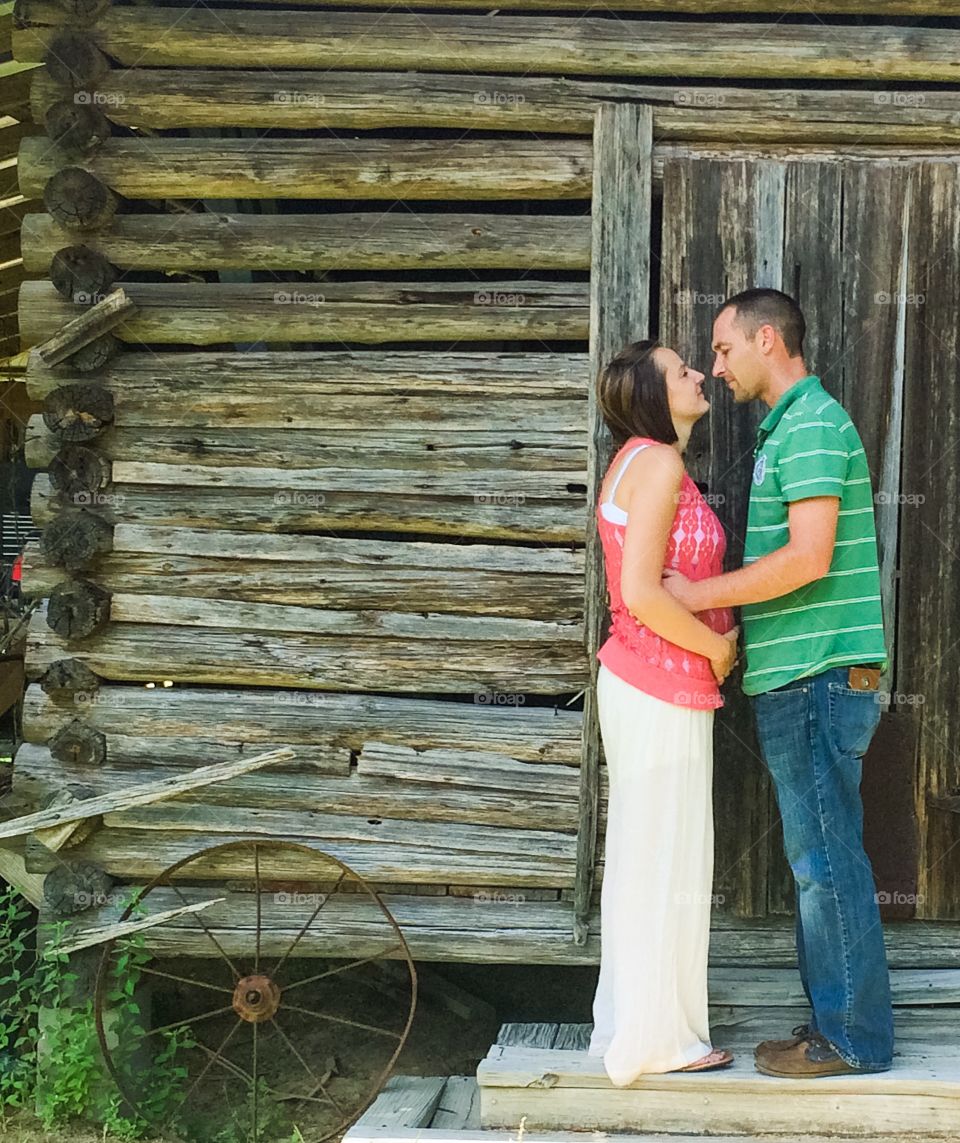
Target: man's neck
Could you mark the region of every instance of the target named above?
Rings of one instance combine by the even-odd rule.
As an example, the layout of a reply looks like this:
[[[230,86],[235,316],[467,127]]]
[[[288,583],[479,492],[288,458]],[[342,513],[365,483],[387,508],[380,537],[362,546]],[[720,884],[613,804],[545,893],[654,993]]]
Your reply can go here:
[[[802,358],[788,360],[783,367],[772,372],[765,389],[759,396],[770,408],[774,407],[781,396],[796,383],[810,374]]]

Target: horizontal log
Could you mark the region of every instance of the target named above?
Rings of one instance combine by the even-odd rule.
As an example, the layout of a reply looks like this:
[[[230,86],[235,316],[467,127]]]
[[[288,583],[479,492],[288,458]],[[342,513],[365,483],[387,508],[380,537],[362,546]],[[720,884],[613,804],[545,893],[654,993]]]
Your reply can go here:
[[[590,269],[590,225],[589,216],[414,214],[406,210],[401,213],[350,213],[235,215],[191,212],[178,216],[175,229],[166,215],[120,215],[106,232],[87,235],[84,243],[121,269],[157,269],[167,271],[242,269],[273,269],[295,271],[338,269],[394,270],[468,269]],[[56,253],[75,240],[75,234],[44,213],[27,214],[22,231],[25,271],[46,274]]]
[[[265,490],[186,488],[124,484],[122,497],[114,493],[96,509],[108,523],[290,533],[336,529],[367,530],[517,541],[540,541],[554,543],[583,543],[586,512],[568,503],[526,502],[516,495],[501,500],[402,496],[386,497],[379,493],[327,493],[323,495],[277,495]],[[31,514],[39,527],[53,519],[62,507],[59,498],[52,494],[48,474],[36,475],[31,492]]]
[[[112,479],[120,495],[125,484],[203,488],[264,489],[278,494],[358,492],[375,490],[387,496],[417,496],[488,497],[495,500],[516,496],[524,500],[569,501],[573,507],[585,498],[586,472],[574,470],[540,473],[523,471],[500,473],[484,471],[481,475],[460,469],[440,474],[375,467],[352,469],[311,468],[295,469],[242,466],[222,467],[209,465],[144,463],[139,461],[118,461],[112,465]],[[510,408],[517,416],[523,413],[512,404]]]
[[[439,641],[451,645],[451,651],[459,655],[460,647],[482,642],[494,646],[511,642],[554,647],[564,644],[582,644],[582,625],[576,622],[553,622],[510,618],[362,610],[327,610],[319,608],[195,598],[188,600],[169,596],[120,593],[111,596],[110,622],[121,624],[149,624],[257,632],[300,632],[346,640],[366,638],[432,643]]]
[[[482,750],[505,754],[525,762],[553,762],[574,766],[579,764],[581,714],[567,709],[517,704],[457,702],[366,694],[327,694],[304,690],[239,690],[101,685],[94,701],[84,706],[84,721],[107,735],[108,747],[114,735],[207,740],[215,726],[217,742],[267,747],[282,743],[294,746],[299,754],[309,747],[345,748],[359,752],[370,739],[421,749]],[[50,697],[36,684],[28,685],[24,697],[22,723],[24,741],[42,745],[63,725],[74,717],[75,707]]]
[[[565,831],[576,830],[576,770],[567,766],[527,763],[482,751],[417,751],[368,743],[367,751],[398,749],[422,764],[414,780],[408,773],[349,773],[333,776],[310,772],[298,757],[299,769],[294,773],[285,765],[282,775],[243,775],[225,784],[212,785],[190,796],[191,802],[206,806],[222,806],[303,812],[321,809],[329,813],[430,822],[453,822]],[[14,789],[17,796],[34,805],[62,790],[65,779],[81,783],[97,795],[121,786],[172,776],[193,764],[181,756],[179,767],[162,763],[148,754],[150,741],[166,744],[168,740],[128,739],[118,735],[109,742],[110,761],[106,766],[68,767],[53,759],[48,748],[23,742],[17,751],[14,764]],[[125,749],[123,766],[114,762],[114,751]],[[195,753],[208,758],[208,749],[197,743]]]
[[[591,135],[597,107],[600,102],[635,100],[652,104],[654,138],[662,142],[838,142],[887,144],[960,142],[960,91],[919,89],[845,90],[717,87],[698,83],[650,84],[530,75],[500,77],[402,72],[284,71],[281,82],[274,73],[251,70],[114,68],[99,85],[94,98],[112,121],[123,126],[156,129],[231,126],[311,131],[321,115],[326,127],[358,130],[429,127]],[[40,123],[61,90],[40,67],[32,80],[31,103],[35,122]]]
[[[66,804],[0,823],[0,839],[20,837],[35,831],[106,814],[113,810],[135,806],[144,806],[188,792],[211,783],[228,781],[234,777],[294,757],[294,752],[290,747],[257,755],[251,758],[200,766],[176,776],[119,788],[95,797],[72,800]]]
[[[166,595],[331,608],[484,614],[515,618],[562,620],[580,619],[583,608],[583,560],[581,551],[474,544],[391,543],[345,538],[216,532],[185,529],[153,529],[123,524],[114,529],[113,552],[97,561],[96,582],[111,594],[154,594],[160,585]],[[42,561],[36,541],[25,547],[21,591],[28,597],[47,596],[67,573]]]
[[[589,143],[572,138],[561,142],[518,140],[477,141],[304,138],[261,138],[253,149],[246,139],[149,137],[114,137],[77,163],[118,194],[131,199],[269,198],[429,200],[434,199],[589,199],[591,186]],[[20,194],[38,198],[59,167],[47,139],[38,137],[23,139],[17,156]]]
[[[698,76],[720,74],[730,78],[782,78],[801,74],[806,78],[908,80],[930,83],[955,81],[960,69],[960,34],[953,29],[888,26],[673,21],[593,16],[536,16],[314,11],[292,10],[279,22],[273,12],[219,7],[215,10],[156,7],[147,9],[111,8],[88,31],[96,46],[125,66],[297,68],[577,74]],[[60,10],[48,0],[32,0],[20,9],[23,27],[13,30],[15,58],[25,61],[42,60],[51,25],[65,22]]]
[[[123,407],[125,423],[155,425],[158,419],[149,412],[162,404],[168,422],[200,426],[217,417],[261,427],[290,427],[289,420],[269,420],[247,408],[277,399],[297,405],[297,425],[302,425],[303,405],[313,394],[326,401],[335,396],[405,395],[541,396],[586,398],[590,372],[586,354],[537,352],[511,353],[439,353],[410,350],[364,352],[299,350],[250,353],[234,351],[164,352],[125,352],[98,374],[98,383],[110,389]],[[28,396],[38,400],[58,386],[87,379],[70,375],[69,369],[48,370],[35,352],[29,353],[25,377]],[[182,423],[172,420],[179,407],[190,411]],[[360,420],[342,422],[353,431],[360,427]],[[392,426],[383,443],[404,428]],[[317,427],[330,427],[320,420]]]
[[[263,428],[248,424],[255,417],[267,417],[275,401],[249,399],[235,404],[236,418],[224,417],[208,426],[134,424],[130,427],[109,426],[96,438],[96,455],[108,473],[113,461],[136,460],[167,464],[299,468],[313,465],[351,469],[368,464],[371,456],[377,456],[386,468],[432,473],[439,482],[448,471],[467,468],[475,473],[574,470],[586,470],[586,432],[580,403],[548,399],[523,401],[539,410],[547,401],[562,412],[563,421],[551,424],[540,418],[538,429],[525,424],[494,429],[474,427],[454,412],[460,402],[452,396],[434,406],[437,416],[413,426],[405,416],[402,428],[393,429],[394,420],[364,421],[363,411],[380,403],[374,393],[353,402],[336,401],[342,421],[355,420],[358,428],[334,433],[323,427]],[[62,449],[60,440],[46,428],[39,414],[29,417],[24,435],[24,461],[31,468],[47,468]],[[177,420],[196,418],[187,394],[179,406],[175,401],[157,405],[155,415]],[[500,417],[507,402],[491,395],[486,398],[486,408]],[[120,420],[136,415],[121,395]],[[322,419],[319,399],[314,401],[317,418]]]
[[[795,14],[797,10],[792,0],[616,0],[616,12],[708,14],[729,13],[776,13]],[[804,13],[821,15],[832,14],[860,14],[875,18],[901,14],[928,15],[930,11],[930,0],[809,0],[805,0]],[[581,0],[506,0],[496,6],[498,10],[510,11],[580,9],[584,6]],[[490,0],[444,0],[444,7],[452,9],[486,11]],[[960,15],[960,0],[936,0],[937,16]],[[373,9],[393,9],[392,0],[353,0],[352,6]],[[302,0],[302,6],[324,9],[338,7],[342,0]],[[436,0],[407,0],[404,8],[437,8]],[[265,4],[284,6],[288,0],[264,0]]]
[[[519,278],[510,282],[462,282],[252,283],[202,284],[128,283],[125,287],[138,312],[115,328],[115,334],[122,342],[212,344],[227,342],[321,341],[374,343],[393,341],[455,340],[585,340],[588,334],[588,284],[539,282]],[[18,310],[22,343],[27,346],[42,342],[72,316],[75,309],[48,282],[26,281],[20,286]]]
[[[512,830],[455,823],[393,822],[382,818],[373,826],[360,819],[343,818],[343,825],[335,824],[334,815],[313,815],[314,825],[308,825],[310,814],[286,815],[298,832],[283,836],[265,826],[270,811],[242,811],[243,823],[231,832],[149,828],[144,820],[132,828],[104,828],[71,850],[71,858],[92,862],[110,874],[139,878],[156,877],[172,863],[208,847],[234,841],[248,842],[258,837],[312,844],[320,852],[314,861],[299,850],[260,856],[261,877],[271,879],[330,879],[334,864],[322,855],[330,854],[368,880],[412,882],[481,883],[515,886],[559,887],[573,883],[574,835],[531,830]],[[235,850],[213,855],[190,866],[190,878],[218,881],[252,875],[250,854]],[[35,852],[26,861],[29,872],[43,872],[57,857]],[[201,810],[213,812],[208,824],[214,827],[224,808],[177,805],[192,817],[202,817]],[[409,844],[401,844],[400,837],[409,838]],[[474,838],[471,829],[485,835]]]
[[[25,668],[28,679],[38,678],[55,660],[73,655],[106,680],[149,682],[167,678],[175,683],[224,684],[348,691],[365,690],[475,694],[559,694],[581,690],[589,675],[581,641],[571,636],[567,642],[537,638],[518,640],[458,639],[454,656],[440,629],[451,621],[450,615],[431,620],[438,637],[346,635],[245,630],[243,625],[233,628],[177,626],[145,622],[112,622],[82,641],[64,640],[47,626],[45,604],[32,615],[25,644]],[[476,623],[532,625],[534,621],[487,619]],[[251,608],[268,606],[223,603],[217,617],[225,616],[232,607]],[[180,600],[169,609],[187,619]],[[193,600],[191,606],[211,607],[215,601]],[[313,609],[297,609],[318,617]],[[134,603],[147,597],[130,596]]]

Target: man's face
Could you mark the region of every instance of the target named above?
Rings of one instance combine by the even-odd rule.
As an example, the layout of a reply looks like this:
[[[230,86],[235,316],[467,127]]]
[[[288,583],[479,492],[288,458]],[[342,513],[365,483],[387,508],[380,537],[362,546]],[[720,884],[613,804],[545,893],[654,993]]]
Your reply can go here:
[[[737,402],[742,403],[758,398],[763,390],[769,370],[768,358],[760,349],[765,327],[761,327],[752,338],[746,337],[733,307],[727,307],[715,319],[712,334],[712,346],[715,356],[712,375],[723,380]]]

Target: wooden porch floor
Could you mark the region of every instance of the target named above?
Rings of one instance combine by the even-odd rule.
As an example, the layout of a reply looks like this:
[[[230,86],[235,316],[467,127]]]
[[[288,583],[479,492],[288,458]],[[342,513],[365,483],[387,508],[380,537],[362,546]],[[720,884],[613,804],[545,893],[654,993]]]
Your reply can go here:
[[[754,1069],[753,1048],[760,1039],[783,1036],[809,1013],[799,1002],[796,972],[742,969],[711,974],[713,1043],[733,1050],[737,1060],[731,1068],[711,1073],[646,1076],[621,1089],[610,1083],[600,1058],[586,1055],[592,1024],[505,1023],[473,1077],[393,1077],[376,1102],[344,1136],[344,1143],[383,1143],[421,1140],[425,1143],[482,1143],[512,1139],[526,1143],[576,1143],[586,1132],[615,1134],[621,1143],[661,1140],[671,1143],[707,1136],[716,1141],[762,1137],[765,1143],[809,1143],[839,1137],[919,1141],[960,1138],[960,985],[956,970],[893,972],[896,1036],[895,1064],[889,1072],[801,1081],[764,1076]]]

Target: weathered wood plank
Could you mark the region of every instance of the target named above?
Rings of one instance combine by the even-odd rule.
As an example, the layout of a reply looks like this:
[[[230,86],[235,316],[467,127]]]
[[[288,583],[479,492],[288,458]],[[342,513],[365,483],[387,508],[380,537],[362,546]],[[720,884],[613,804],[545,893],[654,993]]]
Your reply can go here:
[[[204,911],[225,898],[207,900],[153,914],[146,918],[111,925],[99,930],[86,930],[82,936],[71,940],[47,943],[44,948],[44,956],[49,957],[56,954],[67,954],[102,943],[145,931],[154,926]]]
[[[368,343],[457,339],[506,340],[578,340],[587,337],[587,284],[544,282],[519,279],[509,282],[397,282],[317,283],[317,290],[303,290],[300,283],[128,284],[127,291],[138,310],[118,326],[113,334],[124,342],[212,344],[261,340],[270,343],[303,341]],[[74,305],[60,297],[52,283],[25,280],[20,287],[18,309],[22,342],[27,347],[45,340],[76,312]]]
[[[447,1081],[447,1076],[432,1077],[393,1075],[388,1080],[374,1102],[356,1122],[355,1127],[373,1130],[422,1128],[429,1124],[441,1100]]]
[[[174,230],[167,215],[120,215],[107,232],[85,238],[85,245],[99,252],[120,269],[196,270],[201,269],[272,269],[308,271],[331,269],[408,270],[456,269],[589,269],[590,220],[584,216],[383,213],[379,210],[367,213],[239,215],[188,213],[179,216]],[[54,253],[75,241],[75,235],[44,213],[29,214],[21,232],[27,272],[47,273]]]
[[[271,691],[186,688],[146,688],[102,685],[90,701],[76,705],[55,700],[35,684],[28,686],[24,698],[22,728],[25,741],[42,745],[82,709],[85,723],[108,736],[136,736],[205,741],[216,727],[216,739],[228,745],[272,747],[275,742],[293,745],[299,758],[308,748],[359,751],[371,740],[424,750],[446,748],[500,753],[526,762],[554,762],[575,767],[579,763],[580,713],[560,708],[448,701],[352,693],[325,693],[296,689]]]
[[[306,812],[320,810],[331,813],[430,822],[447,822],[573,832],[576,828],[576,775],[572,768],[546,764],[518,763],[482,752],[407,751],[425,760],[421,773],[414,777],[408,772],[348,772],[335,775],[285,768],[282,780],[274,775],[247,775],[197,791],[190,801],[205,806],[248,807],[259,810]],[[96,796],[119,787],[170,777],[189,769],[205,751],[187,744],[178,763],[149,759],[150,742],[158,743],[158,754],[169,747],[167,740],[132,739],[117,737],[107,741],[108,764],[101,766],[65,765],[52,757],[49,748],[25,742],[16,750],[13,790],[27,803],[38,804],[63,788],[65,782],[80,783]],[[124,750],[122,761],[114,761],[114,752]],[[512,762],[516,775],[508,771],[507,762]],[[144,759],[138,769],[132,758]]]
[[[118,287],[102,299],[69,320],[64,325],[37,347],[37,353],[46,366],[52,368],[61,364],[69,357],[135,314],[135,306],[122,287]]]
[[[463,141],[310,138],[260,138],[252,151],[248,139],[155,137],[148,139],[113,137],[78,163],[118,194],[131,199],[172,198],[262,198],[450,200],[455,199],[586,199],[590,197],[590,144],[573,138],[561,144],[531,140]],[[38,198],[57,165],[46,138],[24,138],[17,156],[20,194]]]
[[[134,11],[114,6],[88,30],[96,46],[125,66],[223,67],[352,69],[620,75],[697,76],[720,73],[728,77],[781,78],[802,74],[806,78],[913,80],[927,83],[956,80],[960,54],[952,29],[778,23],[688,22],[617,18],[552,16],[548,22],[536,16],[292,11],[279,23],[272,12],[219,8],[215,11],[158,7]],[[22,61],[41,61],[52,34],[48,27],[66,22],[61,10],[45,0],[34,0],[21,8],[22,27],[13,31],[14,55]]]
[[[97,514],[112,525],[128,523],[151,527],[178,527],[292,533],[340,529],[423,534],[515,542],[534,540],[556,543],[580,543],[583,538],[584,505],[535,500],[528,502],[513,494],[498,500],[479,493],[474,497],[386,496],[377,491],[295,495],[255,489],[179,488],[124,484],[122,497],[112,494],[97,503]],[[53,491],[48,474],[37,474],[31,488],[31,513],[36,526],[50,522],[65,506]]]
[[[588,396],[587,423],[589,432],[586,495],[584,632],[589,678],[584,697],[577,865],[574,906],[574,940],[581,945],[586,939],[597,847],[600,751],[600,737],[596,695],[597,657],[607,613],[603,555],[594,515],[600,484],[610,459],[612,440],[596,401],[596,380],[609,360],[627,344],[647,336],[649,321],[650,263],[653,135],[651,110],[644,106],[605,104],[598,109],[594,139],[593,231],[590,312],[590,350],[592,383]]]
[[[162,406],[166,417],[184,416],[185,420],[168,422],[199,427],[218,416],[257,427],[290,427],[289,419],[265,419],[258,410],[271,407],[278,390],[284,402],[297,404],[297,425],[302,425],[300,410],[312,396],[325,403],[332,398],[400,395],[432,399],[435,406],[442,404],[437,397],[544,397],[586,400],[590,365],[586,354],[538,352],[506,353],[427,352],[420,350],[358,351],[297,350],[255,353],[215,350],[178,352],[126,352],[107,363],[97,381],[114,393],[126,424],[156,425],[156,406]],[[34,351],[29,354],[25,378],[29,397],[40,400],[60,385],[88,381],[88,375],[47,369]],[[306,423],[329,429],[332,425],[320,417],[320,409],[305,407]],[[353,432],[363,428],[360,417],[336,423]],[[402,433],[405,426],[391,426],[391,433]],[[389,438],[385,435],[376,439],[378,447]]]
[[[732,1005],[765,1008],[772,1006],[807,1006],[798,973],[793,970],[751,967],[713,967],[709,975],[709,992],[711,1005]],[[894,1005],[898,1007],[932,1004],[950,1005],[960,1003],[960,971],[953,969],[933,969],[929,970],[895,969],[889,974]]]
[[[166,595],[331,608],[482,614],[557,622],[580,619],[583,611],[583,561],[581,552],[478,544],[461,545],[395,541],[385,546],[381,541],[328,537],[216,532],[187,529],[144,528],[121,523],[114,531],[113,552],[98,559],[96,578],[98,585],[114,594],[153,594],[160,585]],[[28,596],[47,596],[69,574],[43,561],[36,541],[25,547],[21,590]]]
[[[92,798],[75,800],[66,805],[41,811],[0,823],[0,839],[18,837],[39,830],[100,815],[122,807],[142,806],[190,791],[211,783],[227,781],[232,778],[296,756],[291,748],[267,752],[247,759],[197,767],[187,773],[153,782],[141,783]]]
[[[886,144],[927,143],[946,145],[960,142],[960,92],[928,89],[892,90],[887,82],[881,91],[815,88],[739,88],[695,82],[663,85],[535,75],[515,75],[494,81],[488,75],[301,70],[284,70],[280,93],[276,75],[266,71],[230,69],[113,68],[97,86],[106,116],[118,125],[159,129],[230,126],[312,130],[320,107],[327,127],[356,129],[445,127],[466,129],[591,135],[597,104],[609,101],[641,101],[652,105],[657,141],[837,142]],[[31,104],[34,121],[39,124],[61,91],[41,66],[32,75]]]
[[[410,637],[413,627],[398,635],[377,635],[374,621],[365,634],[348,635],[247,630],[243,619],[238,627],[171,626],[164,623],[112,622],[77,645],[54,634],[46,623],[45,604],[32,615],[24,649],[27,678],[37,678],[55,661],[72,655],[104,679],[149,682],[162,678],[178,683],[210,683],[337,690],[367,690],[477,694],[564,693],[578,690],[587,676],[579,626],[570,624],[569,639],[460,639],[456,645],[456,655],[448,662],[449,647],[439,628],[453,617],[424,621],[422,638]],[[172,600],[173,611],[185,618],[182,600]],[[267,606],[223,603],[222,608],[253,608]],[[490,623],[535,623],[521,620],[496,620],[488,616]],[[191,606],[211,606],[214,601],[193,600]],[[302,609],[306,615],[319,615],[311,609]],[[135,617],[138,597],[132,596]],[[435,624],[433,637],[427,630]]]
[[[900,599],[897,688],[918,728],[915,780],[919,857],[917,912],[918,917],[960,918],[960,815],[934,800],[960,789],[960,725],[956,716],[956,680],[960,671],[960,597],[955,590],[960,533],[953,497],[960,482],[960,457],[954,444],[960,435],[960,404],[952,362],[960,349],[956,315],[960,301],[960,207],[957,168],[924,165],[915,187],[914,216],[923,221],[908,234],[906,292],[896,301],[906,323],[905,387],[900,495]]]

